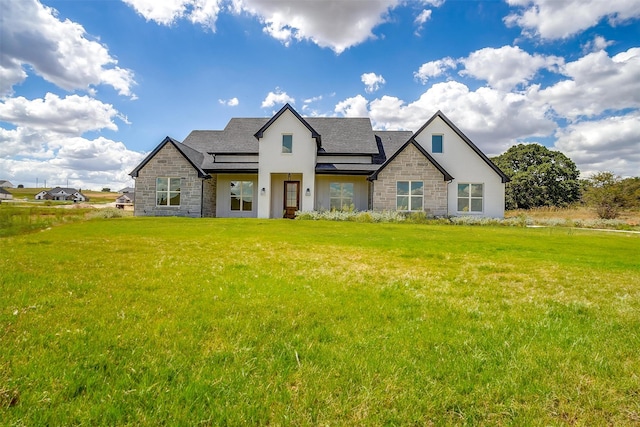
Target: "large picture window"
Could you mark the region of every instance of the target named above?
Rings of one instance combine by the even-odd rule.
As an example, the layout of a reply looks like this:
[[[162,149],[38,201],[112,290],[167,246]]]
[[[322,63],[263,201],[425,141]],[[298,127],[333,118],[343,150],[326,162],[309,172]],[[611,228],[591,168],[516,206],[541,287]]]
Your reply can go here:
[[[483,184],[465,183],[458,183],[458,212],[464,212],[479,213],[483,212]]]
[[[330,183],[330,210],[348,210],[352,208],[354,201],[354,183]]]
[[[231,203],[231,211],[251,211],[253,206],[253,181],[231,181],[230,185]]]
[[[402,211],[422,211],[423,207],[424,185],[423,181],[397,181],[397,210]]]
[[[181,186],[181,178],[175,177],[158,177],[156,180],[156,206],[180,206]]]

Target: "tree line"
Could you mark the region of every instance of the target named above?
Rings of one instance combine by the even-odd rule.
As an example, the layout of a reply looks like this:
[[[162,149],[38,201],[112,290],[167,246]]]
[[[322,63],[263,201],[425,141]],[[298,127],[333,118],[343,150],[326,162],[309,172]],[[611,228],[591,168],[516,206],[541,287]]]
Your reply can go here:
[[[598,172],[585,179],[579,179],[580,172],[573,161],[561,152],[549,149],[539,144],[519,144],[512,147],[504,153],[491,159],[511,180],[506,186],[505,203],[507,209],[529,209],[539,207],[566,207],[570,205],[580,204],[593,208],[600,218],[611,219],[616,218],[623,209],[640,209],[640,177],[622,178],[609,171]]]

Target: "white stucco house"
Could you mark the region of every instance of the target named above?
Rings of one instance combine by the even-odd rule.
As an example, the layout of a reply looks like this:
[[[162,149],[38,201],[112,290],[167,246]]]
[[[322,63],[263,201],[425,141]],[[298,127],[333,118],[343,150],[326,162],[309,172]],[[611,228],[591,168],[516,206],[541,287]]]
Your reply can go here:
[[[0,200],[11,200],[13,199],[13,195],[3,187],[0,187]]]
[[[120,209],[124,209],[124,208],[129,206],[133,206],[135,201],[135,193],[133,192],[123,192],[115,201],[115,207]]]
[[[223,130],[192,131],[182,143],[167,136],[130,174],[135,180],[135,215],[209,217],[293,218],[296,211],[340,209],[422,212],[435,216],[470,215],[492,217],[504,217],[506,175],[439,110],[418,131],[374,131],[368,118],[302,117],[287,103],[271,118],[232,118]]]
[[[79,202],[88,201],[89,198],[76,189],[70,188],[66,188],[56,187],[49,190],[44,190],[36,194],[35,197],[36,200],[45,200],[68,201]]]

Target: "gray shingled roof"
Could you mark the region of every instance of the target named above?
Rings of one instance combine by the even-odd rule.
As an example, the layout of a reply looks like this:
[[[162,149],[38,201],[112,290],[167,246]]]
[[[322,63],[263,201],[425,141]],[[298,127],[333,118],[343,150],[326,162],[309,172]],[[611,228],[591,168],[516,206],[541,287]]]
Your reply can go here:
[[[389,158],[413,136],[413,131],[381,131],[377,130],[373,132],[381,139],[385,152],[387,158]]]
[[[203,153],[214,153],[218,154],[229,153],[258,154],[258,140],[254,137],[254,133],[263,126],[270,119],[266,118],[232,118],[223,131],[199,130],[192,131],[183,142],[183,144]]]
[[[193,165],[200,166],[203,164],[204,159],[204,155],[203,153],[188,146],[180,143],[176,141],[174,145],[175,145],[177,149],[181,151],[188,159]]]
[[[67,194],[73,194],[77,192],[78,192],[78,190],[74,188],[66,188],[60,187],[56,187],[50,190],[49,189],[49,193],[53,195],[53,194],[57,194],[64,191]]]
[[[373,130],[369,118],[349,118],[320,117],[304,119],[322,136],[322,147],[326,153],[334,154],[377,154],[378,151]]]
[[[239,172],[243,171],[250,172],[258,172],[258,162],[236,162],[216,163],[209,161],[202,165],[204,169],[210,172]]]
[[[317,164],[315,169],[317,173],[329,174],[344,173],[365,174],[367,175],[377,170],[381,165],[379,164],[348,163],[321,163]]]
[[[328,154],[377,154],[378,150],[369,118],[304,118],[322,137],[322,149]],[[269,118],[232,118],[223,131],[196,130],[191,132],[183,142],[183,144],[200,152],[221,154],[228,153],[257,154],[259,141],[253,135],[268,122]]]

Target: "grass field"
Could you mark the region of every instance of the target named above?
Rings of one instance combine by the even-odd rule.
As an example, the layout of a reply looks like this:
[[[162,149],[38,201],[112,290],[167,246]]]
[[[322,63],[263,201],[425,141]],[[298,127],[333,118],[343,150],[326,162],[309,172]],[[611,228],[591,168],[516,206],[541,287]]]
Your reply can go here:
[[[73,222],[26,235],[0,238],[0,424],[9,425],[639,425],[640,418],[640,235],[555,228],[535,229],[504,227],[347,223],[320,221],[130,218]]]

